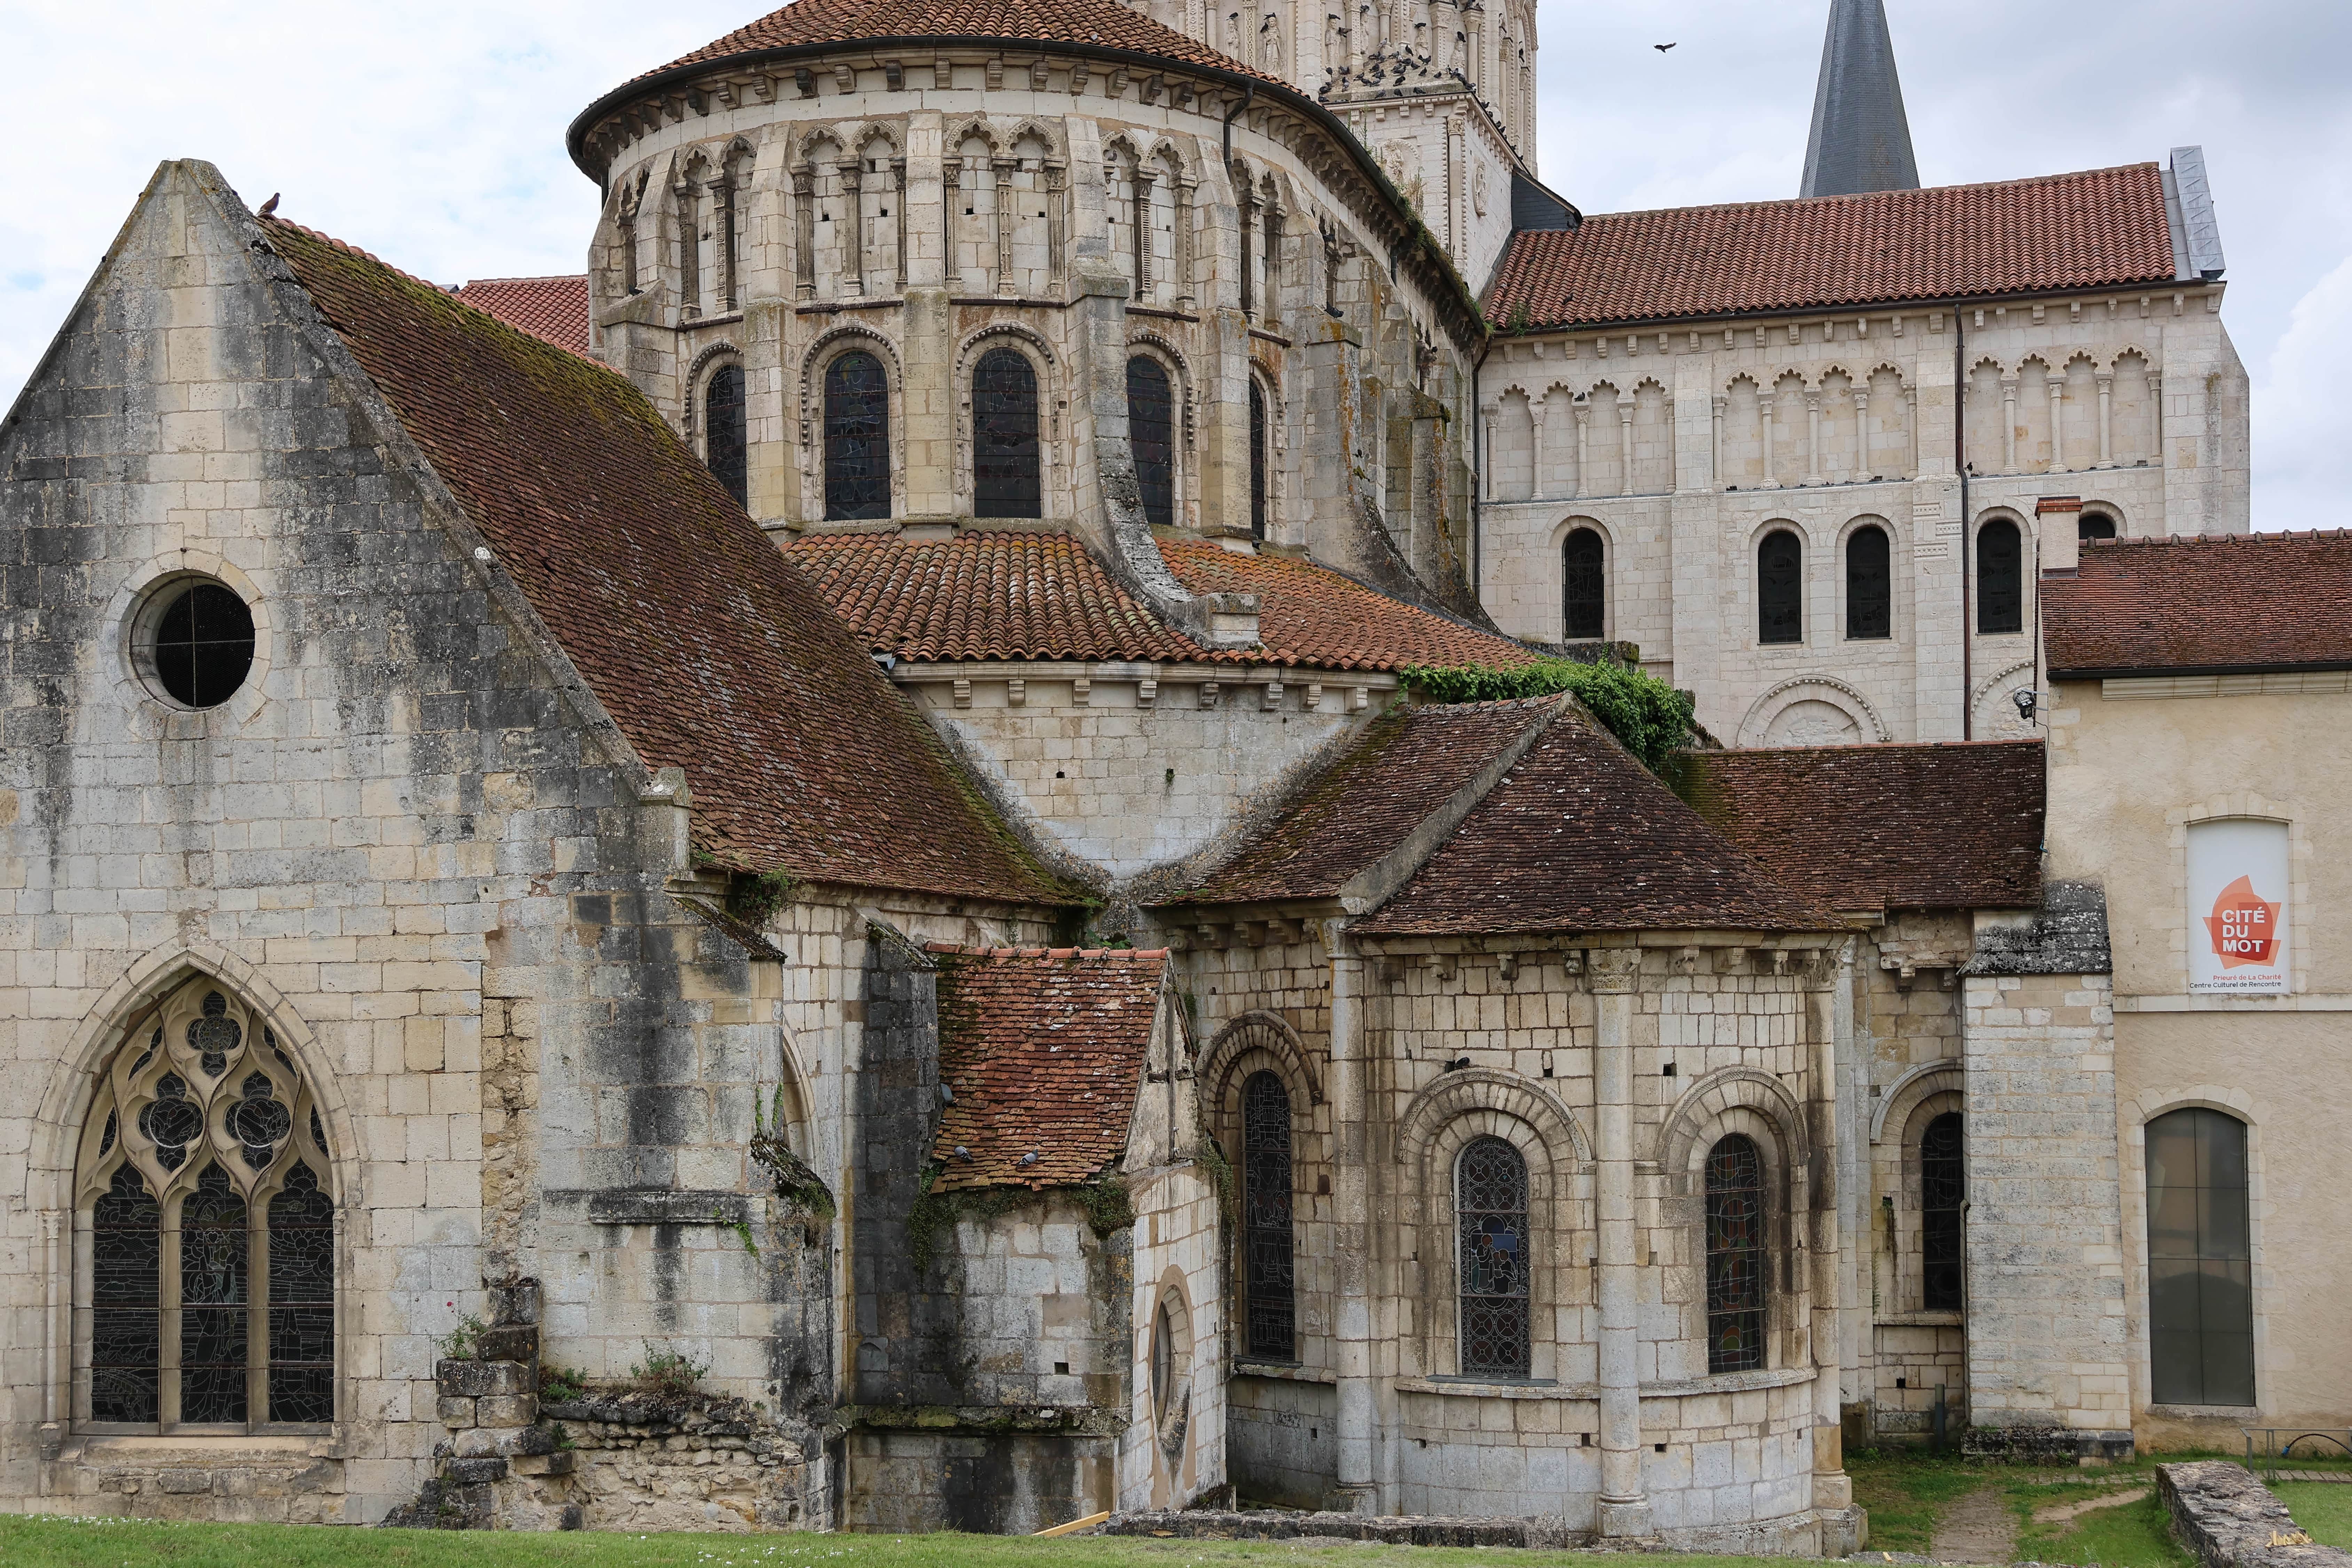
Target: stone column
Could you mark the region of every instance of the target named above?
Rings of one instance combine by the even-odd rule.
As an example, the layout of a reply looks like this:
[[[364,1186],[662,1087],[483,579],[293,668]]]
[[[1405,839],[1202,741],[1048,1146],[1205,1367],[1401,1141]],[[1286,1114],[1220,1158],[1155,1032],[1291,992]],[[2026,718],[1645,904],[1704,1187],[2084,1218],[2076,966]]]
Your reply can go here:
[[[717,278],[719,311],[726,314],[739,309],[737,189],[731,182],[723,178],[711,185],[715,209],[717,238],[719,246]]]
[[[1370,1231],[1367,1155],[1362,959],[1349,946],[1342,921],[1325,921],[1324,939],[1331,968],[1330,1083],[1335,1148],[1334,1240],[1337,1268],[1338,1427],[1336,1486],[1330,1506],[1341,1511],[1369,1513],[1377,1510],[1377,1493],[1373,1466],[1375,1402],[1371,1373]]]
[[[2044,371],[2049,404],[2049,425],[2051,438],[2052,453],[2049,472],[2066,471],[2063,426],[2063,407],[2064,386],[2063,374],[2051,374]]]
[[[1182,312],[1192,312],[1197,306],[1195,246],[1192,221],[1192,193],[1198,182],[1187,180],[1171,180],[1170,186],[1173,238],[1171,248],[1173,301],[1175,309]]]
[[[2113,468],[2111,432],[2111,400],[2114,376],[2111,372],[2098,374],[2096,379],[2098,396],[2098,445],[2097,466],[2102,468]]]
[[[1151,297],[1151,276],[1152,247],[1148,229],[1152,213],[1152,174],[1139,167],[1130,179],[1131,195],[1130,214],[1132,219],[1135,285],[1134,304],[1148,305]]]
[[[673,190],[679,233],[679,294],[681,318],[689,320],[701,316],[700,257],[698,190],[692,180],[682,180]]]
[[[1871,435],[1868,415],[1869,393],[1857,387],[1855,394],[1857,446],[1853,468],[1849,476],[1851,480],[1865,480],[1872,477],[1872,463],[1870,455]]]
[[[993,226],[996,278],[995,291],[1001,295],[1014,293],[1012,237],[1012,179],[1019,165],[1018,159],[1000,158],[990,161],[992,174]]]
[[[1778,479],[1774,448],[1775,445],[1774,397],[1769,393],[1759,393],[1759,401],[1764,476],[1760,488],[1769,489],[1780,489]]]
[[[1254,270],[1255,220],[1258,206],[1255,192],[1245,172],[1237,164],[1234,172],[1239,219],[1239,307],[1244,318],[1255,320],[1257,314]]]
[[[1921,458],[1920,427],[1918,409],[1918,388],[1915,385],[1906,384],[1904,388],[1910,440],[1909,477],[1917,478],[1924,472]]]
[[[1064,164],[1049,163],[1045,166],[1044,178],[1047,194],[1047,233],[1049,292],[1058,300],[1064,279],[1064,252],[1067,204],[1067,169]]]
[[[1589,401],[1580,401],[1573,405],[1577,438],[1577,469],[1570,493],[1571,499],[1581,499],[1587,492],[1590,445],[1589,434],[1591,407]]]
[[[941,163],[942,196],[941,201],[942,284],[951,296],[961,285],[961,268],[957,244],[956,203],[961,199],[964,161],[958,158],[944,158]]]
[[[1547,445],[1546,435],[1551,400],[1548,393],[1539,399],[1530,403],[1530,445],[1531,452],[1529,500],[1542,500],[1546,495],[1544,468]]]
[[[1651,1507],[1643,1486],[1637,1350],[1639,1272],[1636,1258],[1632,1023],[1641,953],[1639,949],[1595,949],[1588,953],[1587,965],[1597,1014],[1595,1149],[1599,1263],[1598,1283],[1601,1490],[1597,1510],[1598,1533],[1604,1538],[1639,1538],[1654,1534]]]
[[[793,176],[795,213],[795,287],[798,299],[806,301],[814,298],[814,167],[804,163]]]
[[[1618,406],[1620,425],[1621,470],[1621,495],[1630,496],[1635,493],[1634,488],[1633,425],[1635,408],[1635,396],[1621,395]]]
[[[1485,460],[1480,466],[1481,500],[1490,501],[1496,500],[1495,493],[1494,472],[1497,466],[1496,449],[1498,427],[1499,405],[1489,404],[1481,408],[1481,417],[1484,429]]]
[[[1807,394],[1808,428],[1808,463],[1803,483],[1808,486],[1818,486],[1823,483],[1821,458],[1821,394],[1817,391]]]
[[[861,163],[855,159],[844,160],[836,165],[850,237],[844,247],[840,293],[845,297],[863,296],[866,258],[864,238],[865,210]]]
[[[1711,489],[1721,491],[1724,488],[1721,472],[1724,426],[1728,398],[1723,393],[1711,394],[1711,444],[1709,482]]]
[[[2003,375],[2000,379],[2003,404],[2004,473],[2015,473],[2018,468],[2016,430],[2017,403],[2020,378],[2013,375]]]
[[[893,238],[897,290],[903,295],[908,284],[908,268],[907,252],[907,200],[908,195],[907,159],[898,158],[891,161],[894,226]]]

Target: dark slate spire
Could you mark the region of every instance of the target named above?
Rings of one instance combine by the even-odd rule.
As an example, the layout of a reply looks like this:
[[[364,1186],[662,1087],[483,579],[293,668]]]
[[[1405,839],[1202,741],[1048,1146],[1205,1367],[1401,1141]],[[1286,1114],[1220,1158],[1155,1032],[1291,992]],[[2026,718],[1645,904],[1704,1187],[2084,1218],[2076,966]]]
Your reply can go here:
[[[1810,197],[1918,188],[1919,183],[1883,0],[1832,0],[1811,126],[1801,197]]]

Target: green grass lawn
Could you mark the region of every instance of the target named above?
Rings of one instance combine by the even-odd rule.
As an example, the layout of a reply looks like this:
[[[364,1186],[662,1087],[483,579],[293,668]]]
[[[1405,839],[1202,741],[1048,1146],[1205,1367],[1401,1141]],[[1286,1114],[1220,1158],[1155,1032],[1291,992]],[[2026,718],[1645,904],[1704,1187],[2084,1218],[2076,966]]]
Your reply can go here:
[[[2326,1482],[2280,1482],[2272,1489],[2292,1513],[2297,1524],[2316,1542],[2352,1551],[2352,1484]],[[2323,1467],[2299,1466],[2309,1469]]]
[[[2010,1488],[2011,1500],[2021,1518],[2017,1556],[2021,1560],[2075,1564],[2098,1564],[2102,1568],[2191,1568],[2194,1559],[2172,1539],[2167,1515],[2154,1489],[2138,1500],[2091,1510],[2070,1521],[2045,1526],[2032,1522],[2032,1510],[2046,1502],[2072,1502],[2083,1498],[2080,1487],[2021,1486]]]
[[[1989,1482],[1992,1473],[1986,1468],[1905,1449],[1888,1448],[1848,1453],[1846,1464],[1857,1503],[1868,1510],[1871,1551],[1924,1553],[1927,1551],[1937,1521],[1954,1501]]]
[[[2032,1519],[2036,1509],[2086,1500],[2105,1489],[2153,1485],[2155,1464],[2182,1457],[2168,1454],[2095,1470],[2079,1472],[1977,1463],[1911,1450],[1885,1449],[1848,1454],[1847,1468],[1853,1480],[1856,1500],[1869,1510],[1871,1550],[1926,1553],[1937,1524],[1954,1503],[1982,1488],[1998,1489],[2018,1521],[2017,1559],[2115,1568],[2191,1568],[2192,1560],[2170,1537],[2165,1516],[2153,1493],[2138,1501],[2090,1510],[2071,1520],[2038,1526]]]
[[[0,1516],[0,1563],[8,1568],[498,1568],[523,1564],[627,1564],[629,1568],[1001,1568],[1034,1564],[1055,1568],[1216,1568],[1229,1564],[1307,1563],[1349,1568],[1378,1563],[1401,1568],[1489,1568],[1506,1560],[1514,1568],[1590,1568],[1591,1556],[1560,1552],[1394,1547],[1308,1547],[1286,1543],[1084,1537],[1045,1541],[950,1534],[910,1537],[806,1534],[761,1535],[454,1532],[312,1527],[177,1524]],[[1610,1568],[1788,1568],[1781,1559],[1612,1556]]]

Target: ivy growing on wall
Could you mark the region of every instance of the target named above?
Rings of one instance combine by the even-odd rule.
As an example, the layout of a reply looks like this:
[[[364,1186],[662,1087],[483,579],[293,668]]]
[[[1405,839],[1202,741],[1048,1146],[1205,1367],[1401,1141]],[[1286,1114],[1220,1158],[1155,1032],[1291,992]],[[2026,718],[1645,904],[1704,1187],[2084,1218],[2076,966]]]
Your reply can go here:
[[[1691,742],[1695,697],[1633,668],[1545,658],[1519,667],[1409,667],[1401,673],[1404,683],[1424,700],[1444,704],[1514,700],[1571,692],[1603,727],[1655,773],[1664,771],[1671,752]]]
[[[1085,1183],[1047,1188],[998,1187],[937,1192],[933,1187],[941,1168],[935,1165],[925,1169],[919,1193],[909,1210],[907,1225],[910,1259],[919,1274],[927,1270],[936,1252],[940,1234],[965,1217],[983,1222],[1056,1194],[1072,1200],[1087,1214],[1089,1228],[1102,1239],[1134,1224],[1136,1218],[1126,1184],[1113,1172]]]

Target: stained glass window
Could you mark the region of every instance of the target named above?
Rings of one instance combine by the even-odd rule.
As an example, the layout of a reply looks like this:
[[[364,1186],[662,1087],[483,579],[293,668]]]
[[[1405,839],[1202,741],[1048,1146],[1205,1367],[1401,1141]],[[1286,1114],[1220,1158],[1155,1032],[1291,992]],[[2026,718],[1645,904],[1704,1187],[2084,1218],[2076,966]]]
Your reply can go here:
[[[1846,636],[1850,640],[1882,639],[1891,637],[1891,565],[1888,536],[1884,530],[1873,525],[1856,529],[1846,542]]]
[[[212,983],[199,980],[181,988],[131,1030],[92,1104],[80,1189],[89,1205],[90,1288],[86,1303],[89,1422],[156,1430],[328,1425],[334,1417],[334,1206],[317,1173],[329,1168],[320,1110],[293,1059],[249,1009]]]
[[[826,516],[828,520],[877,520],[891,516],[887,378],[879,360],[868,353],[854,352],[837,355],[826,368],[824,380],[824,420]]]
[[[1563,568],[1564,638],[1569,641],[1594,640],[1605,636],[1606,584],[1604,542],[1596,530],[1582,527],[1570,531],[1562,544]]]
[[[1758,555],[1759,641],[1767,644],[1800,644],[1803,639],[1802,593],[1802,547],[1795,532],[1775,529],[1759,542]]]
[[[1457,1212],[1460,1239],[1460,1363],[1463,1375],[1517,1378],[1528,1375],[1530,1364],[1530,1251],[1528,1222],[1528,1185],[1526,1163],[1517,1149],[1500,1139],[1482,1136],[1465,1149],[1457,1166]]]
[[[2190,1107],[2158,1117],[2146,1126],[2149,1280],[2149,1331],[2153,1399],[2158,1404],[2248,1406],[2257,1404],[2252,1348],[2247,1132],[2244,1123],[2220,1110]]]
[[[1922,1136],[1920,1155],[1922,1205],[1923,1309],[1929,1310],[1959,1310],[1963,1306],[1963,1215],[1966,1195],[1962,1115],[1950,1111],[1932,1119]]]
[[[297,1163],[268,1207],[268,1342],[269,1420],[283,1423],[325,1423],[333,1419],[333,1290],[332,1205],[307,1164]]]
[[[748,506],[747,435],[744,375],[740,364],[723,365],[710,376],[705,394],[705,442],[707,465],[740,506]]]
[[[1286,1089],[1275,1073],[1260,1071],[1247,1079],[1243,1090],[1244,1137],[1244,1281],[1248,1354],[1286,1361],[1296,1355],[1291,1105]]]
[[[1038,399],[1035,374],[1028,360],[1014,350],[1000,348],[982,355],[974,371],[972,394],[974,504],[978,517],[1038,518],[1042,516]]]
[[[172,699],[192,709],[209,709],[226,701],[244,685],[251,670],[256,645],[255,627],[249,608],[237,594],[217,582],[198,581],[173,597],[155,624],[149,652],[157,682]]]
[[[1766,1246],[1762,1159],[1753,1141],[1736,1133],[1717,1142],[1707,1159],[1705,1176],[1706,1249],[1709,1371],[1722,1373],[1758,1369],[1764,1365]]]
[[[2015,633],[2023,630],[2021,564],[2021,536],[2016,523],[1997,518],[1982,526],[1978,534],[1977,580],[1979,605],[1979,632],[1985,634]]]
[[[159,1419],[161,1213],[138,1171],[126,1164],[119,1168],[93,1210],[91,1417],[100,1422],[150,1423]]]
[[[1174,473],[1173,403],[1170,379],[1164,368],[1151,356],[1138,354],[1128,361],[1127,382],[1130,440],[1145,518],[1153,527],[1174,525]]]
[[[1268,437],[1265,395],[1259,385],[1253,379],[1248,393],[1251,530],[1255,539],[1265,540],[1267,530]]]

